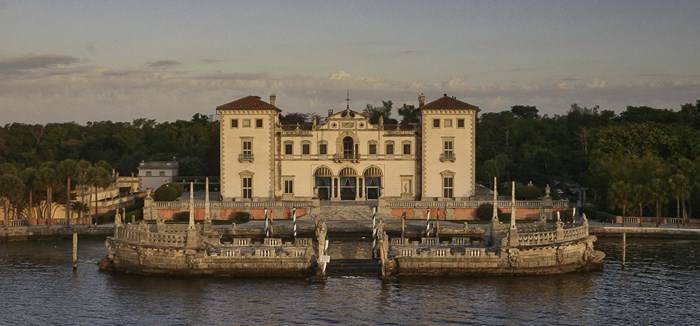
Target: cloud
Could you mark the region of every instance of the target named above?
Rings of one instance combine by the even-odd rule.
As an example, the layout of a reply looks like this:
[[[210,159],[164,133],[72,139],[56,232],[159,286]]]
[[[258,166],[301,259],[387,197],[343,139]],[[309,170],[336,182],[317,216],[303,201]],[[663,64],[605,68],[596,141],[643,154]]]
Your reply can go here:
[[[221,62],[221,60],[209,58],[207,58],[202,60],[203,62],[211,64]]]
[[[232,80],[230,81],[239,80],[243,80],[247,81],[256,80],[263,80],[272,79],[267,72],[262,72],[260,73],[221,73],[204,75],[194,78],[204,80]]]
[[[0,57],[0,74],[18,73],[18,72],[35,70],[39,69],[58,68],[68,66],[86,61],[75,57],[64,55],[24,55],[26,56],[14,57]]]
[[[168,68],[178,66],[182,64],[178,61],[174,60],[160,60],[146,64],[151,68]]]
[[[344,71],[340,70],[341,71],[337,71],[328,76],[328,79],[332,81],[351,80],[352,78],[352,76],[348,73]]]
[[[67,56],[25,56],[12,58],[0,58],[0,72],[12,70],[17,74],[5,75],[0,80],[0,125],[16,121],[34,123],[43,123],[57,121],[76,121],[81,123],[98,120],[130,121],[141,117],[161,120],[188,119],[195,113],[213,114],[216,106],[253,93],[266,99],[266,94],[277,93],[277,106],[286,112],[314,112],[325,116],[328,109],[338,110],[345,107],[346,90],[350,90],[351,108],[361,111],[367,103],[378,105],[384,100],[391,100],[398,106],[404,103],[416,104],[418,95],[424,93],[429,101],[439,97],[444,93],[480,107],[484,113],[506,110],[513,105],[536,105],[542,114],[565,114],[573,102],[586,106],[600,105],[604,109],[622,110],[628,105],[647,105],[660,108],[678,108],[682,103],[695,102],[700,92],[700,78],[678,76],[674,78],[648,79],[612,84],[600,78],[566,78],[544,77],[529,79],[520,76],[517,82],[511,82],[510,76],[499,83],[481,84],[476,79],[467,83],[459,76],[447,76],[442,80],[398,80],[376,76],[363,76],[340,70],[324,75],[277,75],[267,72],[241,71],[200,74],[169,69],[153,69],[150,65],[116,69],[101,66],[82,64],[85,60]]]

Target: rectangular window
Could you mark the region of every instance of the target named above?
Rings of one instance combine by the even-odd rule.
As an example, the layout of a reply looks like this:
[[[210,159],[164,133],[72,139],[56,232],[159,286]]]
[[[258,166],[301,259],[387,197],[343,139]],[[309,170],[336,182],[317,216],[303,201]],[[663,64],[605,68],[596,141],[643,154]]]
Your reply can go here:
[[[256,119],[256,128],[262,128],[263,126],[263,120],[261,119]]]
[[[310,153],[310,144],[306,143],[302,144],[302,154],[305,155],[309,155]]]
[[[165,177],[165,171],[159,171],[159,176],[163,177],[164,175]]]
[[[465,119],[458,119],[457,122],[457,127],[460,128],[464,128],[465,126]]]
[[[387,155],[391,155],[394,154],[394,144],[392,143],[387,143],[386,146],[386,153]]]
[[[252,181],[252,177],[243,177],[243,198],[249,199],[252,198],[252,189],[253,185]]]
[[[433,119],[433,127],[435,128],[439,128],[440,126],[440,119]]]
[[[411,153],[411,144],[409,143],[404,143],[403,146],[403,154],[406,155],[410,155]]]
[[[453,198],[453,177],[451,176],[446,176],[444,177],[443,178],[443,197],[446,198]]]
[[[293,153],[293,143],[289,142],[290,143],[285,143],[285,155],[292,155]]]
[[[370,145],[369,143],[369,149],[368,151],[370,155],[376,155],[377,153],[377,145],[375,143],[371,143]]]
[[[238,119],[231,119],[231,128],[238,128]]]
[[[150,171],[146,171],[146,176],[148,177],[152,176],[152,172]]]
[[[452,127],[452,120],[450,119],[445,119],[444,124],[445,127]]]
[[[252,141],[243,141],[243,152],[241,152],[245,155],[251,155],[252,153]]]
[[[445,140],[443,150],[444,148],[443,153],[444,153],[446,157],[452,157],[452,155],[454,152],[454,142],[451,140]]]
[[[284,193],[287,194],[293,194],[293,180],[285,180],[284,183]]]
[[[251,122],[250,119],[243,119],[243,127],[246,128],[250,127],[251,126]]]
[[[327,144],[325,143],[321,143],[319,146],[319,155],[326,155],[327,153]]]

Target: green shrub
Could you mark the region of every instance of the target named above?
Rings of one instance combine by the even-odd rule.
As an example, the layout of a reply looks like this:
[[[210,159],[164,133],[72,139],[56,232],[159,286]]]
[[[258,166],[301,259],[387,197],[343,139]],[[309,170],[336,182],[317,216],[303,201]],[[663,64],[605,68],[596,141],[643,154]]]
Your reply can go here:
[[[183,188],[178,184],[173,183],[169,183],[159,187],[154,193],[154,201],[173,201],[177,199],[181,196],[183,192]]]
[[[477,218],[480,220],[489,220],[492,218],[493,210],[493,204],[491,203],[484,203],[480,205],[479,206],[476,211]]]
[[[189,211],[185,211],[183,212],[179,212],[173,215],[173,220],[179,222],[188,222],[189,220]]]
[[[523,200],[535,200],[542,196],[543,195],[541,190],[537,187],[533,185],[529,184],[524,186],[516,187],[516,199]]]
[[[233,219],[231,220],[237,224],[245,223],[251,220],[251,214],[247,212],[242,211],[238,211],[233,214]]]

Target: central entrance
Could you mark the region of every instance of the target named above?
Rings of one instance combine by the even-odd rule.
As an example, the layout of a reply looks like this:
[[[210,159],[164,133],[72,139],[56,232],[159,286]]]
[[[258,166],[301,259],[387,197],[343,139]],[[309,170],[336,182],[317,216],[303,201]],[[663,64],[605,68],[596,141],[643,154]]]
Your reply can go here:
[[[357,173],[353,168],[349,167],[345,167],[340,171],[339,175],[340,179],[339,180],[340,196],[341,200],[355,200],[357,193]]]

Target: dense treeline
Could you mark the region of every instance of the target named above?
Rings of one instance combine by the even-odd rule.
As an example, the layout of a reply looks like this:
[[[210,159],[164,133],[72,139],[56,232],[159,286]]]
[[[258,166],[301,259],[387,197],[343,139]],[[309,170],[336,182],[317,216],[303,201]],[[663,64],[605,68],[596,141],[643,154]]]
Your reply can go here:
[[[638,213],[671,215],[700,206],[700,100],[674,110],[645,107],[628,107],[620,114],[597,107],[588,108],[573,104],[566,114],[552,116],[540,115],[536,107],[517,105],[506,111],[480,114],[477,123],[477,177],[483,185],[491,186],[493,175],[502,180],[515,180],[523,184],[531,182],[542,189],[547,184],[561,188],[576,184],[590,189],[589,201],[595,197],[600,209],[628,215]],[[219,123],[196,113],[191,120],[157,123],[153,120],[139,119],[129,122],[90,122],[85,125],[74,123],[53,123],[45,125],[33,125],[14,123],[0,127],[0,191],[11,198],[13,187],[23,187],[28,181],[21,175],[23,170],[36,171],[49,167],[55,170],[62,160],[91,163],[104,169],[107,165],[98,161],[104,161],[122,175],[135,173],[140,161],[177,159],[180,163],[180,175],[219,176]],[[397,109],[400,120],[392,118],[393,102],[384,100],[381,106],[367,105],[366,112],[371,119],[407,125],[417,121],[413,106],[405,104]],[[309,123],[311,114],[286,113],[280,119],[286,123]],[[65,175],[77,175],[64,172],[64,186],[54,186],[42,196],[60,195],[61,188],[65,188]],[[37,190],[45,186],[34,185]]]
[[[590,188],[589,196],[594,194],[600,209],[628,215],[643,216],[675,215],[698,207],[700,190],[700,100],[693,104],[684,104],[678,111],[645,107],[629,107],[619,114],[598,107],[588,108],[573,104],[565,115],[541,116],[534,106],[513,106],[510,111],[481,114],[478,120],[477,137],[477,178],[487,183],[495,175],[504,180],[516,180],[523,183],[531,181],[541,187],[547,184],[565,186],[575,184]],[[675,205],[667,205],[671,200]]]
[[[175,159],[180,162],[180,175],[219,175],[219,126],[217,121],[210,121],[206,115],[195,114],[190,121],[182,121],[157,123],[149,119],[137,119],[132,122],[114,122],[110,121],[88,122],[85,126],[74,123],[51,123],[44,125],[33,125],[17,123],[8,124],[0,129],[0,163],[7,162],[25,166],[35,166],[47,161],[60,161],[65,159],[84,160],[91,162],[107,161],[122,175],[130,175],[137,172],[139,161],[166,161]]]

